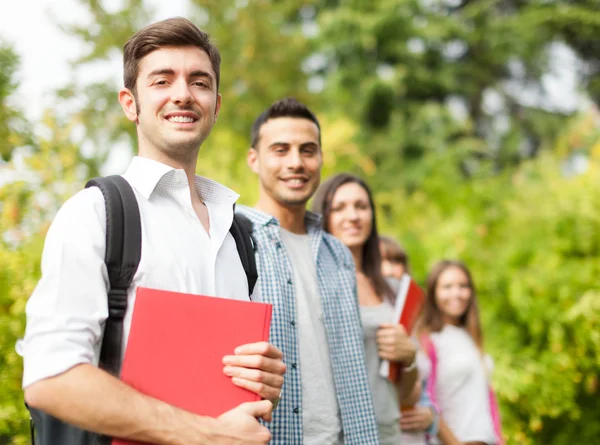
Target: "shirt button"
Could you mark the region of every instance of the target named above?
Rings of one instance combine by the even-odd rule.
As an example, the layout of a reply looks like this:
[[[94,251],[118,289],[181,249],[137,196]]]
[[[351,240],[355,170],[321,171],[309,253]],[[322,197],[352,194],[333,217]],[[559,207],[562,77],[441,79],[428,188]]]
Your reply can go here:
[[[296,406],[293,410],[294,413],[297,414],[299,413],[299,408],[297,407]]]
[[[293,326],[297,325],[295,324],[297,323],[293,320],[289,323]]]
[[[280,249],[282,247],[280,242],[277,242],[276,244],[276,248]]]
[[[292,278],[288,279],[287,283],[290,285],[292,284],[292,279],[290,279]]]
[[[291,365],[293,369],[297,369],[297,363],[292,363],[292,365]]]

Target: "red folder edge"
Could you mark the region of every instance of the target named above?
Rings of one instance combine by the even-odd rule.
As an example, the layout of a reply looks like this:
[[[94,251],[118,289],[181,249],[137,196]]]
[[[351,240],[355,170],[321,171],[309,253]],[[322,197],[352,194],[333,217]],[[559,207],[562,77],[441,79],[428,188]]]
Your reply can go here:
[[[226,411],[245,402],[256,401],[261,398],[251,391],[235,386],[229,377],[223,373],[222,356],[233,355],[235,347],[245,344],[268,340],[273,309],[271,304],[202,296],[138,287],[129,337],[120,379],[142,392],[176,406],[201,415],[216,417]],[[153,370],[151,365],[147,367],[147,362],[152,363],[155,357],[150,358],[151,353],[140,355],[140,348],[153,349],[147,343],[161,336],[157,333],[160,328],[159,324],[148,331],[148,323],[152,324],[153,320],[163,321],[165,318],[183,316],[183,321],[192,314],[188,307],[195,298],[211,306],[220,306],[223,311],[228,309],[226,318],[222,311],[212,314],[204,315],[208,324],[213,323],[219,319],[228,318],[230,323],[223,326],[223,330],[227,330],[225,337],[229,335],[236,338],[249,337],[242,329],[247,326],[249,317],[256,317],[262,312],[262,325],[258,326],[250,322],[255,331],[251,338],[237,341],[228,348],[211,356],[212,372],[214,378],[218,360],[219,374],[214,383],[208,384],[202,398],[207,403],[217,402],[221,408],[216,412],[211,406],[208,413],[196,408],[199,403],[193,403],[194,408],[175,403],[167,397],[156,396],[154,388],[146,390],[154,384],[148,376],[152,376]],[[194,391],[181,391],[186,385],[185,379],[180,379],[175,382],[176,391],[188,399],[194,398]],[[194,356],[190,351],[190,356],[181,357],[181,365],[188,364],[199,366],[199,356]],[[143,445],[138,442],[114,437],[111,445]],[[166,307],[164,312],[149,311],[152,307],[156,310],[157,294],[166,300],[161,303]],[[178,307],[170,300],[179,298],[184,305]],[[161,351],[167,355],[178,348],[177,346]],[[232,314],[238,317],[241,327],[236,325]],[[150,338],[144,338],[147,332],[154,333]],[[201,376],[193,382],[206,381]],[[215,337],[210,337],[210,344],[214,345]],[[166,368],[173,370],[179,369],[174,365]],[[190,323],[189,319],[181,327]],[[224,391],[216,394],[216,390]],[[202,342],[205,347],[208,342]],[[147,300],[144,304],[141,300]],[[193,400],[198,402],[199,398]],[[170,307],[171,311],[166,312]]]
[[[410,275],[404,274],[400,282],[400,286],[396,299],[394,318],[398,324],[403,325],[408,335],[411,335],[418,317],[425,302],[425,293],[418,285]],[[394,382],[398,381],[403,364],[390,362],[386,360],[383,360],[380,367],[380,375]]]

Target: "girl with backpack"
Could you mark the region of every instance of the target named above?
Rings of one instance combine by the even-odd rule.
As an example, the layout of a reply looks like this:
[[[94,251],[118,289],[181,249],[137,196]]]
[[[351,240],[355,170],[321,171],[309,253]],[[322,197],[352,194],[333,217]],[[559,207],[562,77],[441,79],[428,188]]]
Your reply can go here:
[[[498,408],[495,397],[490,385],[489,378],[492,368],[491,358],[484,353],[481,326],[475,287],[469,270],[461,261],[445,260],[436,264],[429,273],[427,280],[427,297],[418,331],[422,349],[426,352],[431,364],[431,371],[428,383],[428,391],[431,399],[437,406],[441,415],[438,437],[443,445],[503,445]],[[436,438],[432,438],[432,443],[439,443]]]

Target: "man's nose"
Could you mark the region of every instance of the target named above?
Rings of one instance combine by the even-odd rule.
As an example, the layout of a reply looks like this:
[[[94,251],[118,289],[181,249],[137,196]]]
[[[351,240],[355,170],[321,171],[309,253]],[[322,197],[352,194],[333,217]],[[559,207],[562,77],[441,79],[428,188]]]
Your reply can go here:
[[[301,156],[299,150],[298,150],[293,149],[289,151],[287,158],[287,167],[291,169],[297,169],[302,167],[303,165],[303,161]]]
[[[172,93],[171,98],[174,103],[180,105],[188,105],[192,102],[193,98],[188,84],[183,79],[174,83],[172,87]]]

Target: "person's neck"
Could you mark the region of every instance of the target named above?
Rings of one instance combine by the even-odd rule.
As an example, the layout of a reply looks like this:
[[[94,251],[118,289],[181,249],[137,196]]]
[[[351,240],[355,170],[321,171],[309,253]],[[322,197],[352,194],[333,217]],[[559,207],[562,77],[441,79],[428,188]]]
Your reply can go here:
[[[203,202],[196,189],[195,181],[196,179],[197,151],[187,159],[175,159],[166,155],[166,154],[152,150],[144,150],[140,146],[138,156],[156,161],[178,170],[182,170],[185,172],[188,182],[192,203],[198,203]]]
[[[362,262],[363,250],[363,246],[352,246],[354,247],[350,247],[350,250],[354,260],[355,265],[355,269],[357,273],[363,273]]]
[[[299,234],[306,234],[307,232],[305,221],[306,209],[304,205],[294,206],[284,206],[277,203],[270,199],[267,199],[261,196],[255,207],[259,210],[269,214],[278,219],[281,227],[292,233]]]
[[[457,327],[462,327],[461,325],[460,318],[451,317],[444,315],[442,319],[444,325],[449,325]]]

